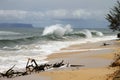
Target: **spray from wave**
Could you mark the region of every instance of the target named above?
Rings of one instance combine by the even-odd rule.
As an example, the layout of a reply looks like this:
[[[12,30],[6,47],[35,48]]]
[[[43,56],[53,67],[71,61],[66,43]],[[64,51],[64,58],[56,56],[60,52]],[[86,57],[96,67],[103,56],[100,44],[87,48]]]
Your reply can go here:
[[[92,35],[90,31],[86,29],[84,31],[83,29],[83,34],[85,34],[87,38],[92,38]]]
[[[45,28],[42,35],[44,36],[49,35],[54,35],[54,37],[61,38],[66,34],[67,34],[73,31],[73,29],[72,29],[70,24],[66,25],[56,24],[57,25],[53,25]]]
[[[91,38],[95,35],[99,37],[104,35],[103,34],[103,33],[99,31],[94,30],[90,30],[86,29],[76,32],[78,31],[73,31],[73,30],[70,24],[66,25],[58,24],[50,26],[49,27],[45,27],[45,28],[42,35],[45,36],[46,36],[53,39],[54,37],[54,39],[57,38],[62,38],[66,36],[78,36],[82,37]]]

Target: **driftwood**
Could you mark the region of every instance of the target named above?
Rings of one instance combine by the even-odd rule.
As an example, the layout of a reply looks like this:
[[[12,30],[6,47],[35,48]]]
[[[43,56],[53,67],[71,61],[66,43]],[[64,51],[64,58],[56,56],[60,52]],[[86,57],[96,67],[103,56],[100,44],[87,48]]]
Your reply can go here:
[[[62,63],[65,61],[63,60],[59,63],[57,63],[53,64],[53,68],[57,68],[62,66],[66,64]]]
[[[36,61],[34,60],[36,59],[28,59],[28,61],[26,67],[26,71],[31,73],[32,72],[45,71],[45,67],[47,70],[51,65],[48,64],[38,65]],[[29,64],[30,64],[30,65],[29,66]]]
[[[15,65],[13,66],[4,73],[0,73],[2,77],[12,78],[11,77],[13,76],[14,70],[13,69]]]
[[[85,65],[70,65],[70,67],[83,67]]]
[[[14,71],[13,69],[15,66],[16,65],[13,66],[8,70],[4,73],[0,73],[0,77],[5,77],[10,78],[18,76],[23,76],[28,74],[25,70],[25,72]]]
[[[45,71],[46,69],[53,68],[58,68],[65,65],[64,62],[64,60],[63,60],[60,62],[53,64],[46,64],[38,65],[36,61],[34,60],[36,59],[31,59],[29,58],[26,65],[25,70],[24,72],[16,71],[12,69],[16,66],[15,65],[13,66],[4,73],[0,73],[0,77],[5,77],[10,78],[14,77],[27,75],[33,73],[31,72],[36,72]],[[84,65],[82,65],[70,65],[70,67],[80,67]],[[66,66],[67,68],[69,64],[67,64]]]

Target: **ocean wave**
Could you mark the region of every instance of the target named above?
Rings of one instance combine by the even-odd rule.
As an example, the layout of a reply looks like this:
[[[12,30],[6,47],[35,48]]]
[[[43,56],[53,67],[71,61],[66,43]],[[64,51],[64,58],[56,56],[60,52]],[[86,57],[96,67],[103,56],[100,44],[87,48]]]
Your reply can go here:
[[[0,31],[0,35],[20,35],[21,33],[9,31]]]
[[[15,39],[1,39],[0,42],[0,46],[1,48],[5,46],[15,46],[19,44],[19,45],[22,44],[29,44],[33,42],[39,38],[40,37],[34,36],[30,36],[32,37],[26,37]]]
[[[38,42],[47,41],[55,41],[66,40],[82,38],[91,38],[95,36],[98,37],[104,36],[102,32],[95,30],[90,30],[86,29],[77,31],[73,31],[72,26],[68,24],[68,25],[57,24],[55,25],[49,26],[44,29],[42,34],[36,35],[27,36],[22,34],[22,33],[11,32],[7,31],[9,32],[5,31],[0,31],[0,33],[8,35],[8,34],[13,35],[22,35],[24,36],[20,37],[19,36],[14,39],[10,38],[4,39],[6,38],[0,39],[0,48],[2,48],[6,46],[13,46],[26,44],[30,44]]]
[[[93,35],[100,36],[104,36],[104,34],[102,32],[94,30],[91,30],[91,32]]]
[[[105,35],[103,33],[99,31],[93,30],[83,29],[85,30],[77,31],[73,32],[69,34],[65,34],[68,36],[75,36],[84,38],[88,38],[97,37],[101,37]]]
[[[72,25],[67,24],[69,25],[55,24],[57,25],[53,25],[45,28],[42,35],[51,38],[49,39],[53,39],[53,40],[58,38],[62,38],[66,36],[78,36],[86,38],[92,38],[94,36],[99,36],[97,37],[102,36],[103,36],[103,33],[99,31],[94,30],[90,30],[86,29],[76,32],[78,31],[73,31],[72,27],[70,26]]]
[[[61,38],[66,34],[67,34],[73,31],[73,28],[72,30],[71,25],[67,24],[69,25],[56,24],[57,25],[53,25],[45,28],[42,35],[44,36],[49,35],[53,35],[54,37]]]
[[[40,32],[38,27],[38,31],[30,30],[27,32],[26,30],[20,31],[18,29],[18,33],[22,34],[17,36],[15,35],[14,39],[13,36],[9,36],[9,37],[5,39],[4,36],[0,38],[0,52],[1,50],[0,59],[0,71],[6,70],[14,64],[18,64],[16,66],[16,68],[23,68],[26,63],[26,60],[29,58],[33,58],[39,61],[38,64],[42,64],[42,62],[46,62],[47,61],[43,61],[47,58],[47,55],[49,55],[53,53],[60,52],[60,50],[67,47],[71,45],[77,44],[81,44],[90,42],[90,43],[94,42],[110,40],[116,39],[116,36],[111,36],[111,32],[109,32],[110,34],[110,36],[106,36],[106,34],[103,35],[102,31],[101,29],[100,31],[96,29],[97,30],[85,29],[81,29],[73,30],[71,26],[72,25],[62,25],[58,24],[60,25],[54,25],[54,27],[52,27],[50,26],[44,29],[40,29]],[[100,32],[101,30],[102,32]],[[85,51],[84,49],[83,51]]]

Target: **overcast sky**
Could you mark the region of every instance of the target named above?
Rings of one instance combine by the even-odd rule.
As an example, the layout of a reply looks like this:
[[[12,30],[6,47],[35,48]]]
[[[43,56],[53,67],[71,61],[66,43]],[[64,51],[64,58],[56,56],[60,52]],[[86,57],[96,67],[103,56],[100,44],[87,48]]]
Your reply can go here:
[[[98,23],[100,21],[104,21],[105,16],[108,12],[115,4],[117,0],[0,0],[0,22],[17,22],[32,23],[37,25],[40,24],[44,23],[44,24],[48,22],[49,23],[58,23],[63,22],[63,20],[80,20],[78,21],[83,20],[89,21],[90,20],[96,21],[97,19]]]

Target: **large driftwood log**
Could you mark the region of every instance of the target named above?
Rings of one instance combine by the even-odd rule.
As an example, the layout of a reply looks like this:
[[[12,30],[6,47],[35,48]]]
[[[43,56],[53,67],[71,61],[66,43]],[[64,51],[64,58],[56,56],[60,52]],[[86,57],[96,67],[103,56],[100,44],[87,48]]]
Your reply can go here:
[[[35,59],[31,59],[29,58],[27,62],[25,71],[23,72],[13,70],[13,69],[15,66],[16,65],[13,66],[4,73],[0,73],[0,77],[5,77],[10,78],[14,77],[27,75],[33,73],[31,72],[36,72],[45,71],[45,69],[54,68],[58,68],[65,65],[64,62],[64,60],[63,60],[60,62],[53,64],[46,64],[38,65]],[[70,65],[70,67],[80,67],[84,65],[82,65]],[[67,64],[66,66],[67,68],[69,64]]]

